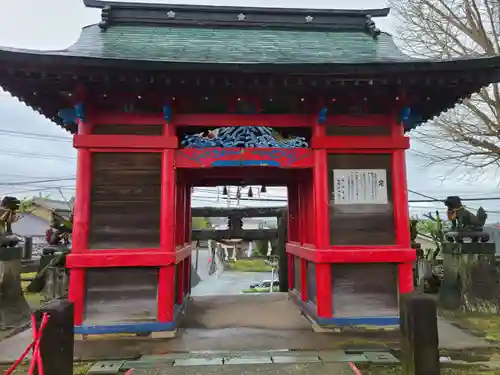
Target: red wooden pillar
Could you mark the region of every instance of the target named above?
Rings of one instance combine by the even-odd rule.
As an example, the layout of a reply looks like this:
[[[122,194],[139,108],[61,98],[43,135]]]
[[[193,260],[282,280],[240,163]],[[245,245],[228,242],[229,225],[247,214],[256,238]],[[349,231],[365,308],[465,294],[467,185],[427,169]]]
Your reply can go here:
[[[162,156],[161,201],[160,226],[160,243],[161,251],[165,253],[170,253],[175,252],[175,193],[176,177],[174,161],[175,161],[175,151],[172,149],[165,149]],[[158,298],[158,309],[157,314],[158,321],[166,323],[174,320],[175,272],[175,264],[168,264],[170,265],[160,267],[159,273]],[[175,130],[173,126],[167,124],[165,127],[165,135],[175,135]]]
[[[297,206],[298,216],[299,241],[302,246],[306,242],[307,236],[307,196],[303,180],[297,182],[297,186],[298,208]],[[301,300],[305,302],[307,299],[307,260],[300,257],[300,282]]]
[[[306,192],[304,188],[304,181],[297,181],[297,193],[298,207],[297,205],[298,235],[299,236],[298,240],[302,246],[306,242],[307,238],[307,203],[308,205]]]
[[[315,245],[317,249],[324,250],[330,247],[329,197],[328,186],[328,176],[327,151],[323,149],[314,149],[313,188],[313,196],[314,218],[314,230]],[[316,263],[316,280],[317,314],[319,318],[332,318],[332,312],[331,268],[329,263]],[[319,124],[314,124],[313,132],[316,137],[321,136],[325,136],[325,127]]]
[[[326,150],[313,150],[315,163],[313,172],[314,192],[315,232],[315,244],[317,249],[323,250],[329,248],[329,237],[330,227],[329,222],[328,181],[327,158]],[[330,263],[316,263],[316,282],[317,304],[317,313],[319,318],[332,318],[331,268]]]
[[[186,259],[184,259],[178,263],[177,264],[177,299],[176,303],[179,305],[183,304],[184,296],[185,273],[185,265]]]
[[[291,254],[287,254],[288,270],[288,290],[290,291],[294,289],[295,281],[295,271],[294,256]]]
[[[91,192],[92,158],[91,151],[87,148],[79,148],[77,154],[76,189],[76,197],[74,207],[72,242],[72,254],[79,254],[88,250]],[[85,297],[85,268],[72,268],[70,272],[69,298],[74,304],[74,325],[81,325],[83,320]],[[78,134],[83,135],[89,135],[91,132],[91,124],[80,119],[77,121],[78,127]]]
[[[305,302],[307,301],[307,260],[303,258],[300,258],[300,278],[301,296],[301,300]]]
[[[184,292],[184,296],[186,296],[191,293],[190,292],[190,287],[191,267],[191,256],[187,256],[189,257],[185,258],[184,265],[184,276],[185,274],[184,281],[184,289],[183,287]]]
[[[393,199],[395,224],[396,244],[406,249],[411,248],[410,217],[409,217],[406,169],[405,150],[394,150],[392,160],[393,182]],[[414,287],[413,280],[413,268],[411,262],[407,262],[398,264],[398,284],[400,293],[407,293],[412,291]],[[395,122],[392,129],[393,136],[400,137],[404,135],[403,125]]]
[[[185,221],[184,230],[185,228],[184,241],[186,243],[191,244],[191,227],[192,223],[191,210],[191,186],[186,185],[185,187],[186,191],[185,202]]]
[[[287,241],[300,242],[300,233],[299,220],[297,216],[298,212],[298,192],[297,190],[298,186],[296,181],[288,184],[287,189],[288,204],[287,217]],[[294,255],[287,253],[288,269],[288,290],[293,290],[295,284],[294,259]]]
[[[186,191],[184,182],[178,179],[176,189],[176,198],[175,202],[176,218],[176,245],[183,245],[185,242],[185,223],[186,219],[185,206],[185,195]]]

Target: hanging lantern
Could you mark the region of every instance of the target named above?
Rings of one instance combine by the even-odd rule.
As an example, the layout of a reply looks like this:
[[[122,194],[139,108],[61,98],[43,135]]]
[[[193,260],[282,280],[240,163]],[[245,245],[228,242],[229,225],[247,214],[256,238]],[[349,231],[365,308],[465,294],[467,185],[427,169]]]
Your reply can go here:
[[[253,197],[253,192],[251,187],[250,186],[248,193],[248,197],[251,198]]]
[[[222,195],[225,196],[229,195],[228,194],[228,191],[226,186],[224,186],[223,189]]]
[[[267,191],[266,187],[263,185],[261,188],[260,192],[262,193],[266,193]]]

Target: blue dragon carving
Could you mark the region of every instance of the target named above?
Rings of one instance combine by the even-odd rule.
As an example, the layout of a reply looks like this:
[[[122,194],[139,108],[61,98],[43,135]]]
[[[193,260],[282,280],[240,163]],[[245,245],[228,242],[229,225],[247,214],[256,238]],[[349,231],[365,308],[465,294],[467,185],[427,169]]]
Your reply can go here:
[[[208,136],[203,134],[186,135],[182,141],[182,146],[186,148],[210,148],[214,147],[229,148],[284,148],[288,149],[295,148],[308,148],[308,143],[304,137],[298,137],[280,140],[276,138],[275,134],[271,128],[260,126],[244,126],[240,127],[222,127],[208,132]]]

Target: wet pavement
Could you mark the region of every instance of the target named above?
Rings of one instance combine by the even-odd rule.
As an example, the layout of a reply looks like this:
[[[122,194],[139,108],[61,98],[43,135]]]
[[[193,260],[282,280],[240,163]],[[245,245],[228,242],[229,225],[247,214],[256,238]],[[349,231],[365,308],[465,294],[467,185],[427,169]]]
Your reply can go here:
[[[218,271],[212,275],[208,275],[209,254],[208,249],[200,249],[198,260],[198,274],[201,278],[201,282],[197,286],[192,289],[192,296],[217,295],[221,295],[240,294],[242,290],[249,289],[250,285],[261,281],[262,280],[271,280],[271,272],[243,272],[225,271],[221,273]]]
[[[326,374],[335,375],[353,375],[358,374],[346,363],[330,363],[326,364],[320,363],[294,363],[290,364],[245,364],[218,366],[219,365],[196,366],[188,366],[136,369],[132,371],[131,375],[212,375],[252,375],[256,374],[265,375],[288,375],[301,374],[322,375]]]
[[[399,347],[399,332],[342,333],[314,333],[311,327],[311,323],[302,316],[298,307],[288,300],[286,294],[275,293],[267,294],[241,294],[241,290],[248,289],[252,283],[271,278],[271,273],[260,273],[224,272],[208,276],[208,251],[201,250],[199,255],[198,272],[202,280],[192,291],[193,296],[182,323],[178,338],[172,339],[101,337],[75,342],[75,358],[79,360],[128,359],[135,359],[143,355],[162,355],[166,353],[212,350],[280,350],[284,349],[305,350],[333,350],[351,348],[371,348],[379,350],[395,349]],[[488,342],[472,335],[441,319],[438,323],[440,342],[440,348],[450,349],[481,348],[491,346]],[[0,343],[0,363],[12,363],[31,341],[31,331],[27,330]]]
[[[347,353],[342,351],[332,352],[319,352],[315,351],[303,352],[292,352],[280,351],[270,352],[260,351],[258,352],[199,352],[188,354],[169,354],[161,356],[144,356],[135,361],[108,361],[95,363],[88,373],[99,372],[111,368],[121,371],[133,370],[132,374],[202,374],[206,375],[213,374],[265,374],[300,374],[304,373],[331,374],[355,374],[353,362],[369,363],[373,358],[379,363],[387,363],[391,364],[398,363],[398,360],[388,353]]]

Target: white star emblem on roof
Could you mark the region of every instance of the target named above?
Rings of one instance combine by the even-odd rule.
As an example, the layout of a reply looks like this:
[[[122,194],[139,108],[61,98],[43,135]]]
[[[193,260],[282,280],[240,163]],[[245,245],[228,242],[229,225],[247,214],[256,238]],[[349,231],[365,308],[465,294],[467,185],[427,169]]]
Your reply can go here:
[[[239,13],[237,17],[238,21],[243,21],[247,18],[246,17],[243,13]]]
[[[170,11],[166,13],[167,17],[169,18],[173,18],[175,17],[175,13],[174,11]]]
[[[311,16],[309,15],[305,17],[305,21],[308,23],[312,22],[314,18]]]

